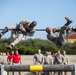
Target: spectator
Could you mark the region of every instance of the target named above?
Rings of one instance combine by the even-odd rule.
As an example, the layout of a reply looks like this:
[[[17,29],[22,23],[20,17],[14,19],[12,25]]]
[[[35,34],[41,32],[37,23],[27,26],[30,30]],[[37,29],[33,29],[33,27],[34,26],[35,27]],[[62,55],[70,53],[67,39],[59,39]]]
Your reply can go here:
[[[59,49],[58,52],[55,57],[56,63],[57,64],[63,64],[64,62],[64,57],[61,53]]]
[[[59,49],[58,52],[55,56],[55,64],[62,65],[64,64],[64,57],[61,53]],[[61,75],[62,73],[63,72],[58,72],[58,75]]]
[[[37,54],[34,55],[33,61],[34,65],[39,64],[43,64],[44,60],[44,55],[42,54],[40,49],[39,49]]]
[[[63,51],[64,61],[64,65],[68,65],[69,61],[69,59],[67,55],[66,56],[66,51]],[[64,75],[67,75],[67,72],[64,72]]]
[[[48,52],[49,59],[50,63],[50,65],[53,65],[54,58],[53,57],[51,54],[51,52]]]
[[[3,64],[6,65],[7,63],[7,56],[5,52],[3,52]]]
[[[12,60],[11,60],[13,63],[13,65],[20,65],[21,63],[21,56],[17,50],[16,49],[15,54],[16,55],[14,55],[12,50]]]
[[[11,54],[11,64],[13,64],[13,62],[15,55],[14,51],[12,51]]]
[[[51,54],[51,52],[46,52],[44,59],[44,64],[52,65],[53,63],[53,58]]]
[[[7,64],[10,65],[11,65],[11,55],[8,51],[7,53]],[[10,75],[8,70],[7,75]]]
[[[49,64],[49,61],[48,52],[46,52],[44,58],[44,64]]]
[[[67,55],[66,56],[66,51],[63,51],[64,60],[64,64],[67,65],[68,65],[69,61],[69,59]]]
[[[11,56],[9,52],[7,52],[7,64],[9,65],[11,62]]]
[[[40,49],[39,48],[38,53],[35,54],[33,60],[33,64],[36,65],[41,65],[42,64],[43,66],[44,60],[44,55],[42,54]],[[39,72],[36,73],[39,75],[41,75],[41,73]]]
[[[0,64],[3,64],[3,54],[4,53],[0,52]]]
[[[14,51],[12,51],[11,54],[7,53],[7,59],[8,65],[12,65],[12,63],[14,55]]]
[[[44,58],[44,64],[47,65],[52,65],[53,64],[53,60],[52,62],[53,58],[51,55],[51,52],[46,52]],[[45,72],[44,71],[45,75],[51,75],[53,73],[51,72]]]
[[[13,65],[21,65],[21,56],[18,51],[17,49],[15,52],[15,54],[12,59]],[[19,72],[19,75],[21,75],[21,72]]]

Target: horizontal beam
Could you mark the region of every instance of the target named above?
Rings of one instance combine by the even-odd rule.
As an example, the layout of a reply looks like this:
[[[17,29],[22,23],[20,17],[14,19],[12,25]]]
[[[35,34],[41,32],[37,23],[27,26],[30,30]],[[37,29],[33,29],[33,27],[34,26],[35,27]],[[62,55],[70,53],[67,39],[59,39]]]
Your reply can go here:
[[[48,65],[44,65],[43,68],[44,73],[45,71],[74,71],[75,70],[75,66],[73,65],[49,65],[51,66]],[[47,70],[47,69],[48,69],[49,70]]]
[[[38,71],[39,72],[43,72],[56,71],[74,71],[75,70],[75,66],[73,65],[5,65],[4,68],[5,71],[25,71],[34,72]]]
[[[3,29],[0,29],[1,32]]]
[[[36,29],[36,31],[46,31],[46,29]]]
[[[36,29],[36,31],[45,31],[47,29]],[[0,29],[1,32],[3,29]],[[12,29],[15,30],[17,29]]]

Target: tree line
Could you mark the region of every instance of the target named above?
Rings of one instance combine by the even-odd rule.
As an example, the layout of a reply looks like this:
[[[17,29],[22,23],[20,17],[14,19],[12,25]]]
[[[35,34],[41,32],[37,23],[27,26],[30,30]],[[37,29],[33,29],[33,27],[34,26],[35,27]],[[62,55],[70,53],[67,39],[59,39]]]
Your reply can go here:
[[[52,51],[50,52],[55,53],[59,50],[62,52],[64,49],[67,53],[68,54],[72,54],[72,55],[76,54],[76,42],[72,43],[67,43],[63,46],[60,48],[57,47],[52,41],[41,39],[30,39],[26,40],[23,40],[20,42],[15,46],[14,46],[12,50],[15,50],[13,51],[18,50],[20,54],[25,55],[32,55],[38,52],[36,51],[39,49],[41,49],[43,54],[47,51]],[[9,37],[11,38],[6,39],[8,38],[0,39],[0,52],[11,52],[11,50],[7,50],[6,47],[6,46],[10,44],[14,39],[13,37]]]

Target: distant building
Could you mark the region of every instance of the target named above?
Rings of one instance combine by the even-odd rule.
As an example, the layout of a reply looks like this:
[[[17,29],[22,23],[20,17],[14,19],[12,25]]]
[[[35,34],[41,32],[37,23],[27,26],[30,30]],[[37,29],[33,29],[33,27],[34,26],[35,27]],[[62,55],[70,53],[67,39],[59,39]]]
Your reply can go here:
[[[76,33],[72,33],[68,35],[68,42],[73,43],[76,41]]]

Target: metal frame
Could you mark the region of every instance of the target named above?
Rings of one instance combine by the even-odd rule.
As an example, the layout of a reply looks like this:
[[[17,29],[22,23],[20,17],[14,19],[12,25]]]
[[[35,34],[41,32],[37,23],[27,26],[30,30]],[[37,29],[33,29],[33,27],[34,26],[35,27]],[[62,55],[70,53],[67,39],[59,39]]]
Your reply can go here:
[[[19,71],[28,72],[26,71],[31,72],[37,72],[35,71],[40,72],[44,72],[57,71],[59,72],[62,71],[66,72],[64,71],[71,72],[71,75],[76,75],[75,72],[76,74],[75,70],[76,66],[74,65],[1,65],[0,67],[1,71],[1,75],[4,75],[5,70],[6,72],[11,71]]]
[[[36,31],[45,31],[47,29],[36,29]],[[1,32],[3,29],[0,29]],[[14,28],[14,30],[15,30],[15,29]]]

